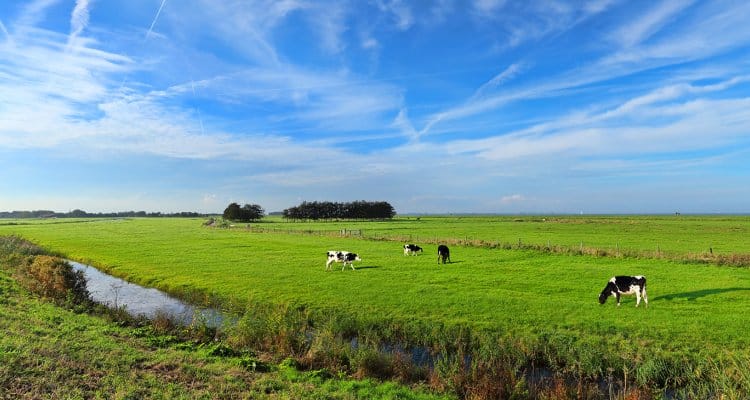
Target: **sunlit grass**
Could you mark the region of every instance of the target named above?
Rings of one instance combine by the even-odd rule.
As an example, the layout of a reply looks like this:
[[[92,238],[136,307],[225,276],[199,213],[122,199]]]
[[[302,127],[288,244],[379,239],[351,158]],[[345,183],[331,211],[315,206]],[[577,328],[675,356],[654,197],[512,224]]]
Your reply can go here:
[[[198,220],[141,220],[99,221],[73,224],[14,226],[11,230],[69,257],[94,264],[117,275],[178,294],[198,294],[241,303],[249,299],[273,303],[288,302],[347,311],[356,314],[468,324],[483,329],[506,331],[527,331],[555,327],[591,334],[608,334],[613,331],[660,341],[671,346],[674,339],[741,348],[748,343],[742,319],[732,317],[750,312],[750,271],[745,269],[675,263],[661,260],[612,258],[545,254],[536,252],[465,247],[452,248],[452,264],[437,265],[434,246],[427,246],[424,254],[414,257],[403,256],[399,243],[294,234],[275,234],[203,228]],[[609,277],[620,274],[647,275],[650,306],[635,310],[635,298],[624,298],[622,307],[616,310],[613,301],[601,307],[595,300]],[[364,260],[356,265],[357,271],[325,271],[325,252],[330,249],[343,249],[359,253]]]
[[[750,269],[686,263],[645,257],[604,257],[497,248],[452,246],[451,264],[437,265],[436,245],[426,243],[423,255],[404,257],[400,241],[280,232],[253,232],[240,225],[232,229],[206,228],[199,219],[136,219],[132,220],[99,220],[79,223],[14,225],[0,226],[0,234],[16,233],[77,261],[88,262],[121,277],[195,300],[234,305],[238,311],[248,304],[291,304],[322,312],[333,311],[369,321],[383,321],[423,335],[432,335],[436,327],[467,326],[477,334],[495,338],[511,337],[519,345],[528,342],[529,351],[548,358],[551,367],[567,371],[581,370],[602,377],[613,364],[621,374],[626,359],[647,383],[657,379],[667,385],[664,368],[698,381],[710,379],[696,374],[690,367],[697,358],[706,362],[745,363],[750,358],[746,315],[750,315]],[[608,279],[615,275],[645,275],[648,280],[649,305],[636,308],[634,297],[625,297],[618,309],[612,300],[600,307],[596,299]],[[657,224],[651,235],[666,247],[685,252],[685,234],[670,220],[640,218],[635,224]],[[509,235],[506,226],[544,224],[477,218],[456,218],[464,228],[475,225],[475,236]],[[737,233],[747,229],[748,221],[743,217],[706,221],[726,243],[743,244]],[[326,250],[346,250],[358,253],[364,260],[355,264],[357,271],[325,271]],[[361,229],[373,230],[411,224],[429,224],[438,238],[451,236],[451,220],[366,222]],[[604,241],[617,223],[576,222],[575,232],[589,242]],[[625,234],[624,242],[645,243],[640,230]],[[339,223],[310,223],[308,227],[337,229]],[[296,228],[299,224],[272,222],[263,225]],[[696,218],[690,229],[695,237],[701,219]],[[558,230],[555,241],[567,234]],[[686,370],[674,370],[675,366],[685,366]]]

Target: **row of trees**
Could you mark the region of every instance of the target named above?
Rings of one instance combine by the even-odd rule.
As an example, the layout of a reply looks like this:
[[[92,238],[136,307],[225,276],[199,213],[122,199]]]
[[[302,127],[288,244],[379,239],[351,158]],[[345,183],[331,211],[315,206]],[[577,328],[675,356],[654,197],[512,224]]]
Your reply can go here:
[[[209,215],[195,212],[184,212],[170,213],[152,212],[148,213],[144,211],[129,211],[105,213],[91,213],[78,209],[63,213],[46,210],[20,211],[0,211],[0,218],[10,218],[14,219],[33,218],[115,218],[138,217],[203,217]]]
[[[394,207],[387,202],[382,201],[378,202],[359,201],[343,203],[326,201],[322,202],[315,201],[313,202],[304,202],[297,206],[285,209],[282,214],[284,218],[295,220],[316,220],[347,219],[392,219],[396,214]]]

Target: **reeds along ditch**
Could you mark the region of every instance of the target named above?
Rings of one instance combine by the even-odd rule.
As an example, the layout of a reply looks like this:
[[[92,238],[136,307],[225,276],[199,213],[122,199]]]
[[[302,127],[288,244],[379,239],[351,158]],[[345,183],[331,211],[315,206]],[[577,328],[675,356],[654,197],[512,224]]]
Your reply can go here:
[[[271,360],[293,359],[300,368],[320,370],[332,375],[338,374],[426,384],[438,391],[454,393],[461,399],[568,399],[643,399],[660,398],[741,399],[750,397],[750,360],[747,353],[733,354],[714,349],[705,352],[675,351],[634,342],[622,336],[602,337],[552,327],[531,332],[506,332],[472,329],[466,326],[426,321],[408,321],[347,314],[334,310],[313,309],[296,304],[277,304],[250,300],[244,311],[231,325],[201,333],[202,340],[223,343],[232,351],[258,353]],[[44,250],[17,238],[0,238],[0,262],[5,266],[13,264],[28,288],[41,296],[65,303],[85,294],[85,288],[61,259],[44,254]],[[176,328],[159,317],[154,323],[155,331],[168,331]]]
[[[301,306],[252,304],[236,324],[225,332],[230,347],[263,352],[277,358],[292,357],[301,368],[326,371],[337,374],[395,380],[404,383],[425,383],[439,391],[455,393],[461,399],[530,399],[655,399],[662,398],[743,399],[750,395],[750,361],[747,356],[727,353],[718,358],[700,353],[674,353],[666,349],[645,347],[621,337],[615,338],[588,337],[574,332],[546,331],[529,334],[472,330],[467,327],[411,321],[378,320],[339,314],[333,310],[311,310]]]

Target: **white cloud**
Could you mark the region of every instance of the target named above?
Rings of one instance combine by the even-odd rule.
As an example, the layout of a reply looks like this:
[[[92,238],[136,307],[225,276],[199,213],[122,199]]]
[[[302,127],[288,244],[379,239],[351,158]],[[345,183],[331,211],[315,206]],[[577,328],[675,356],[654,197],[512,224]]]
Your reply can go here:
[[[419,134],[414,128],[408,116],[407,110],[404,108],[400,109],[393,123],[393,125],[397,128],[407,137],[413,142],[419,140]]]
[[[476,11],[485,16],[493,14],[497,11],[505,4],[505,0],[473,0],[473,6]]]
[[[379,47],[379,42],[375,39],[371,37],[365,37],[367,38],[363,38],[361,42],[361,46],[362,48],[367,50],[376,49]]]
[[[746,125],[750,120],[750,97],[725,100],[700,99],[677,104],[655,105],[650,109],[631,109],[634,120],[638,120],[638,114],[647,113],[654,116],[670,116],[673,121],[654,124],[644,120],[641,124],[630,122],[624,127],[602,124],[603,118],[593,116],[576,124],[565,122],[559,125],[552,124],[499,136],[476,140],[458,140],[450,144],[449,149],[459,154],[475,154],[489,160],[559,159],[564,158],[568,164],[573,160],[591,155],[602,157],[622,156],[627,157],[661,154],[670,154],[720,148],[743,142],[746,136]],[[623,110],[619,117],[632,117]],[[710,138],[705,132],[711,132]]]
[[[511,80],[519,74],[520,74],[525,67],[524,67],[523,63],[513,63],[477,89],[474,94],[469,100],[469,103],[481,97],[485,97],[490,92],[507,82]]]
[[[399,30],[404,31],[408,30],[415,22],[411,8],[408,3],[402,0],[376,0],[376,4],[382,13],[383,12],[389,14],[392,18],[395,25]]]
[[[68,40],[68,45],[73,44],[78,36],[86,29],[89,23],[89,0],[76,0],[76,4],[72,13],[70,22],[71,26],[70,34]]]
[[[506,204],[516,203],[525,201],[526,199],[523,195],[519,194],[512,194],[514,195],[503,196],[500,200],[501,203]]]
[[[345,44],[342,38],[347,29],[345,21],[348,11],[343,3],[335,3],[331,4],[321,4],[320,6],[310,10],[310,16],[311,24],[315,27],[318,34],[321,38],[321,47],[327,52],[334,54],[342,53],[345,49]]]
[[[613,39],[622,46],[627,47],[631,47],[640,44],[672,22],[677,15],[686,8],[690,7],[694,0],[687,1],[683,0],[667,0],[659,3],[648,12],[636,20],[626,20],[621,28],[613,33]]]
[[[633,31],[617,29],[601,35],[609,49],[571,49],[599,54],[596,59],[584,53],[577,69],[546,53],[558,38],[573,39],[588,18],[611,11],[602,21],[619,18],[621,1],[514,3],[505,1],[477,3],[475,9],[459,10],[456,2],[444,0],[419,8],[410,2],[381,0],[367,4],[380,15],[363,17],[352,3],[260,0],[236,2],[187,1],[177,8],[163,0],[141,15],[141,29],[100,26],[91,0],[68,2],[36,0],[23,7],[19,20],[0,23],[0,151],[46,148],[72,160],[78,156],[137,158],[184,165],[199,165],[225,181],[196,189],[186,196],[195,207],[209,208],[240,191],[270,192],[268,209],[282,208],[301,198],[387,197],[410,211],[456,211],[484,207],[483,211],[542,208],[558,195],[554,187],[586,175],[605,178],[649,172],[679,175],[681,170],[715,166],[727,161],[726,150],[747,147],[750,101],[744,94],[750,80],[744,73],[748,63],[714,64],[710,57],[745,48],[750,32],[742,18],[750,6],[739,4],[731,11],[722,5],[663,2],[638,20]],[[486,29],[501,40],[511,38],[515,44],[545,44],[527,51],[524,46],[476,55],[477,65],[437,64],[427,52],[422,62],[435,70],[402,71],[402,60],[391,58],[395,41],[415,45],[438,24],[464,17],[479,36]],[[72,8],[70,29],[54,32],[41,28],[65,23],[66,13],[50,25],[46,15],[53,5]],[[114,208],[130,209],[132,203],[161,205],[153,201],[167,192],[126,198]],[[307,51],[295,53],[287,39],[304,30]],[[493,15],[493,20],[474,18],[480,8]],[[366,58],[373,54],[383,59],[378,66]],[[680,63],[676,71],[658,68]],[[646,79],[636,73],[653,69]],[[618,79],[627,77],[628,85],[619,85]],[[322,62],[308,61],[322,53]],[[75,208],[92,203],[70,203]]]
[[[35,26],[43,19],[48,8],[60,2],[60,0],[34,0],[26,4],[25,4],[20,15],[15,22],[15,26],[17,30],[22,32],[26,28]]]

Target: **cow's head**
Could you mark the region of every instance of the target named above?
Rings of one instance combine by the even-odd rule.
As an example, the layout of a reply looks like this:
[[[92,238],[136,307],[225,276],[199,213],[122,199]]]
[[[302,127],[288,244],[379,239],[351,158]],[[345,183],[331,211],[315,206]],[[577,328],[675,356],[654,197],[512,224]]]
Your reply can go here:
[[[612,296],[613,292],[613,291],[617,289],[614,283],[609,281],[607,285],[599,295],[599,303],[604,305],[608,298],[608,297]]]

